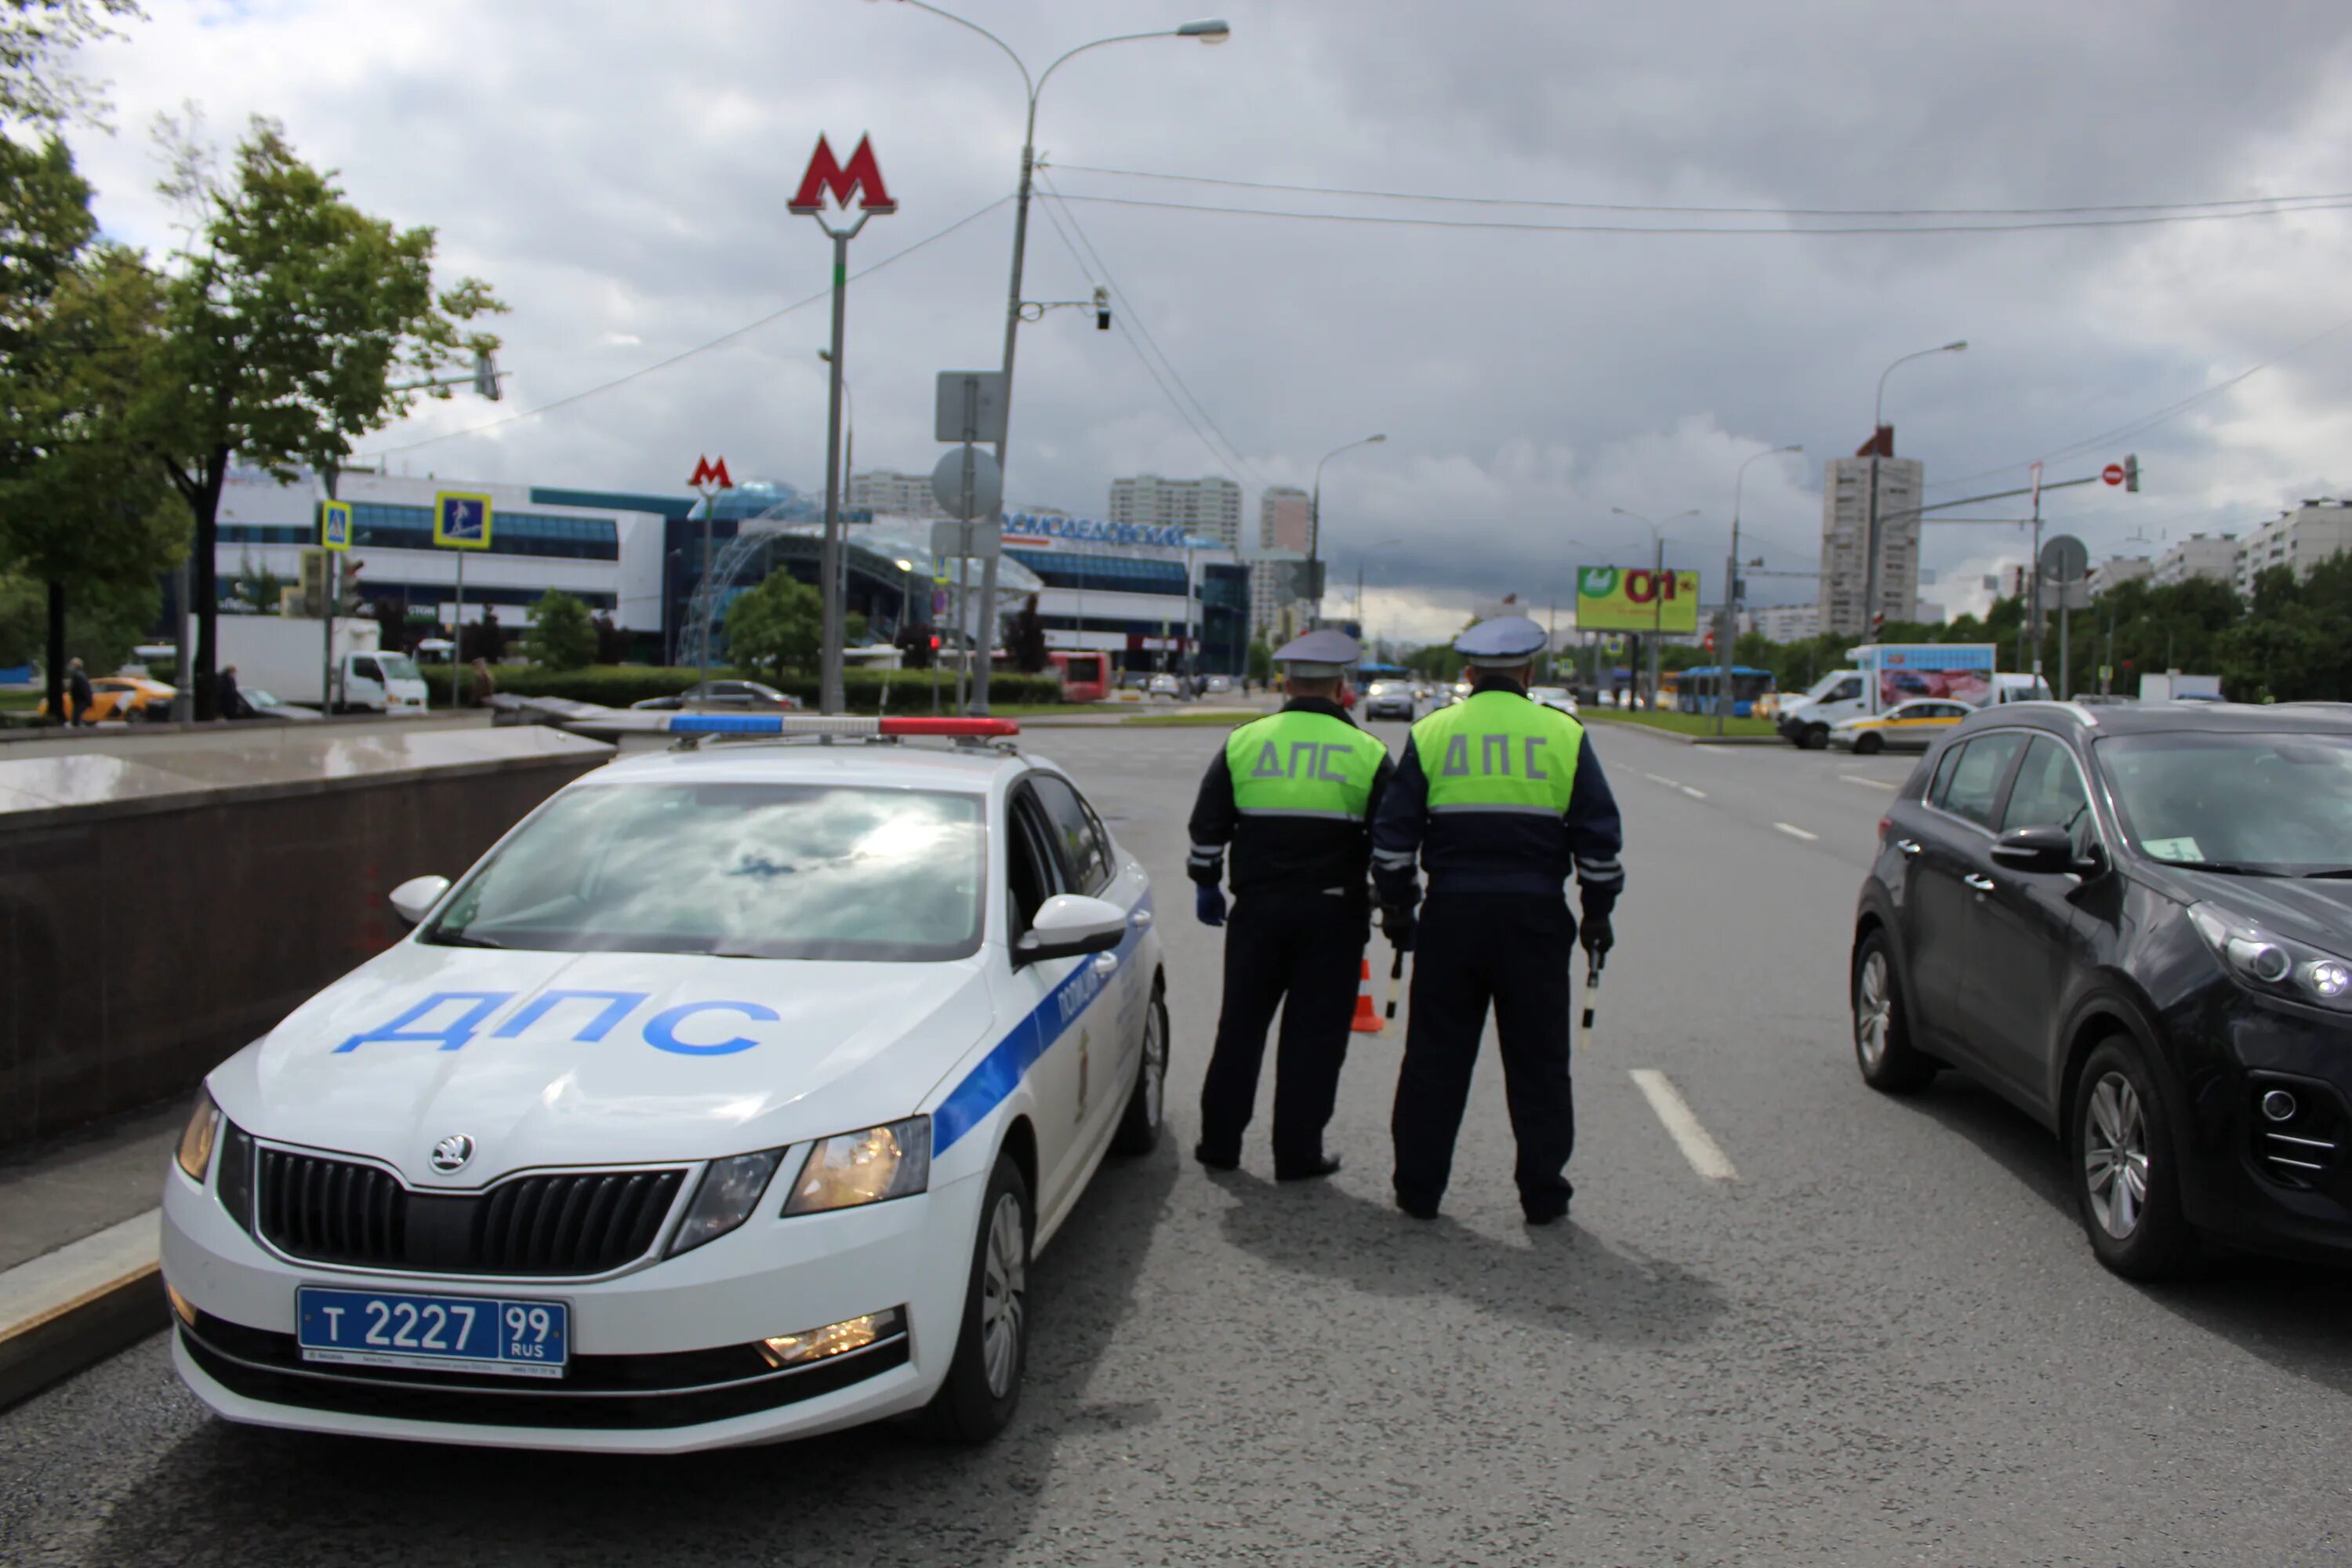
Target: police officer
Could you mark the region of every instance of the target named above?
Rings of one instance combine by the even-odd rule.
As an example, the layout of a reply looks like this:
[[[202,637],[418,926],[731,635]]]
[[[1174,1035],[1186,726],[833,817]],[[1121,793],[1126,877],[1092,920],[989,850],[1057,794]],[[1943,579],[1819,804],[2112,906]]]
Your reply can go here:
[[[1497,1025],[1523,1212],[1530,1224],[1548,1225],[1566,1214],[1572,1188],[1563,1173],[1573,1146],[1573,1106],[1569,1070],[1570,965],[1579,931],[1565,898],[1571,866],[1581,889],[1583,946],[1597,958],[1612,944],[1610,914],[1623,885],[1620,814],[1589,741],[1578,721],[1526,697],[1534,660],[1548,640],[1535,621],[1512,616],[1474,625],[1454,644],[1471,668],[1473,694],[1419,721],[1375,818],[1373,865],[1385,932],[1416,954],[1408,1032],[1392,1120],[1395,1202],[1411,1215],[1434,1219],[1444,1189],[1490,1002]],[[1429,875],[1428,897],[1417,914],[1416,858]]]
[[[1202,1090],[1198,1161],[1215,1171],[1234,1169],[1252,1113],[1267,1031],[1278,1006],[1284,1016],[1276,1067],[1273,1137],[1276,1178],[1286,1181],[1327,1176],[1340,1166],[1321,1146],[1347,1047],[1370,917],[1369,821],[1393,771],[1384,744],[1352,723],[1337,700],[1345,672],[1362,654],[1354,637],[1323,629],[1295,638],[1273,656],[1284,668],[1286,702],[1279,711],[1234,730],[1206,771],[1191,819],[1189,868],[1202,924],[1226,925],[1223,858],[1232,845],[1234,900],[1224,950],[1223,1007]]]

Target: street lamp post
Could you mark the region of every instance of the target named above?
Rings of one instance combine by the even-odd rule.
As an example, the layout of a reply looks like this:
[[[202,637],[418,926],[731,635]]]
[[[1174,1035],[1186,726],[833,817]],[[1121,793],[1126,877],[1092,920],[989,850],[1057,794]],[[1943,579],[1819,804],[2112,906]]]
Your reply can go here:
[[[1308,563],[1309,584],[1314,590],[1306,630],[1313,630],[1320,618],[1321,595],[1321,569],[1319,554],[1319,498],[1322,469],[1333,458],[1360,447],[1384,443],[1388,437],[1381,433],[1344,444],[1326,454],[1318,461],[1311,495]]]
[[[1652,534],[1654,547],[1652,596],[1654,623],[1648,648],[1648,686],[1646,700],[1650,709],[1654,710],[1660,684],[1660,648],[1664,593],[1662,583],[1664,575],[1663,547],[1665,527],[1676,521],[1701,515],[1696,508],[1657,521],[1622,508],[1612,507],[1612,513],[1629,518],[1646,526]]]
[[[854,482],[854,395],[845,370],[840,377],[845,405],[842,495],[846,498]],[[843,623],[842,635],[845,642],[848,587],[851,575],[846,528],[844,524],[839,552],[838,576],[833,589],[842,608]],[[821,348],[817,352],[819,359],[829,366],[834,363],[831,350]]]
[[[1865,639],[1874,637],[1877,626],[1880,568],[1879,509],[1881,460],[1882,455],[1883,407],[1885,385],[1893,370],[1906,363],[1940,353],[1965,352],[1969,346],[1967,340],[1958,340],[1930,349],[1907,353],[1890,363],[1878,379],[1870,446],[1870,468],[1864,545],[1865,574],[1862,630]]]
[[[992,31],[926,0],[899,0],[986,37],[1012,60],[1022,75],[1028,102],[1018,189],[1003,362],[1003,384],[1002,403],[1008,435],[1018,328],[1021,321],[1022,289],[1027,222],[1036,162],[1034,133],[1040,93],[1055,70],[1076,55],[1117,43],[1171,37],[1191,37],[1213,46],[1228,39],[1232,29],[1222,18],[1192,21],[1174,28],[1099,38],[1065,52],[1034,78],[1021,57]],[[985,650],[992,646],[998,558],[992,553],[984,560],[981,595],[982,656],[976,671],[971,711],[982,715],[988,711],[989,661]],[[1005,458],[1007,437],[1000,435],[995,453],[1002,469]]]
[[[1715,732],[1719,736],[1726,734],[1733,702],[1733,652],[1736,647],[1739,574],[1739,532],[1742,489],[1746,468],[1754,462],[1769,457],[1802,452],[1801,444],[1791,444],[1752,454],[1738,465],[1735,477],[1735,503],[1731,520],[1730,546],[1727,561],[1723,610],[1719,618],[1717,652],[1719,675]]]

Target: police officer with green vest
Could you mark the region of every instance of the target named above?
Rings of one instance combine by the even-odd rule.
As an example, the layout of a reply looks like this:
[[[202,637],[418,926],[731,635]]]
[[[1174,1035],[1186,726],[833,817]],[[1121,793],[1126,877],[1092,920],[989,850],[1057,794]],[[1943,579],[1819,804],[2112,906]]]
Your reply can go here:
[[[1337,700],[1345,673],[1362,655],[1357,640],[1335,629],[1302,635],[1276,652],[1288,700],[1278,712],[1235,729],[1207,768],[1190,822],[1192,847],[1188,865],[1202,923],[1226,927],[1222,1012],[1203,1087],[1197,1160],[1213,1170],[1234,1170],[1252,1116],[1267,1031],[1278,1007],[1283,1017],[1276,1068],[1273,1138],[1276,1178],[1286,1181],[1327,1176],[1340,1165],[1322,1144],[1348,1044],[1370,918],[1369,822],[1394,770],[1384,744],[1352,723]],[[1227,845],[1233,852],[1231,924],[1222,884]]]
[[[1415,952],[1410,1021],[1392,1119],[1395,1202],[1411,1215],[1434,1219],[1444,1189],[1490,1003],[1496,1021],[1523,1213],[1532,1225],[1550,1224],[1566,1214],[1572,1188],[1563,1173],[1573,1147],[1573,1103],[1569,1072],[1570,967],[1580,930],[1565,897],[1571,868],[1580,889],[1583,946],[1597,958],[1613,942],[1610,914],[1623,886],[1620,812],[1582,727],[1573,718],[1529,700],[1526,690],[1547,637],[1537,622],[1514,616],[1478,623],[1455,641],[1475,681],[1472,695],[1418,721],[1375,818],[1373,866],[1386,933]],[[1429,874],[1427,900],[1421,902],[1415,861]]]

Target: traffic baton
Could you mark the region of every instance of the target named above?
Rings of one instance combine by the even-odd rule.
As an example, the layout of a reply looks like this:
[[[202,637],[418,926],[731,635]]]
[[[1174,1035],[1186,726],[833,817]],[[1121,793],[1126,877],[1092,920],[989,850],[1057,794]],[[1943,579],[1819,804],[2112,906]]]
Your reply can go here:
[[[1393,958],[1384,1015],[1385,1021],[1393,1021],[1397,1016],[1400,989],[1405,967],[1405,951],[1401,947],[1393,948]]]
[[[1605,955],[1599,952],[1590,954],[1585,999],[1578,1037],[1579,1051],[1589,1049],[1594,1025],[1594,1003]]]

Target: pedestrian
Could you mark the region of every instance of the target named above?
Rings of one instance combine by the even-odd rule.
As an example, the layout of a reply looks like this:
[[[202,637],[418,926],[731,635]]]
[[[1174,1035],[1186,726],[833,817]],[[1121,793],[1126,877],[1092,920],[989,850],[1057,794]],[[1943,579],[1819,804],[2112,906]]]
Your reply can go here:
[[[90,711],[94,700],[94,690],[82,659],[77,656],[68,659],[66,681],[65,703],[70,727],[83,727],[94,722]]]
[[[1202,1093],[1201,1132],[1194,1157],[1211,1170],[1234,1170],[1254,1109],[1267,1033],[1277,1008],[1282,1014],[1275,1089],[1273,1146],[1277,1181],[1326,1177],[1340,1165],[1322,1146],[1345,1057],[1370,920],[1369,824],[1393,771],[1385,745],[1350,721],[1337,700],[1347,668],[1361,658],[1360,645],[1341,631],[1308,632],[1276,652],[1288,700],[1278,711],[1234,729],[1207,768],[1191,819],[1188,873],[1196,885],[1196,915],[1207,926],[1226,926],[1221,1015]],[[1231,924],[1223,884],[1227,845],[1233,853]]]
[[[1508,616],[1474,625],[1454,645],[1468,662],[1472,694],[1417,721],[1374,822],[1373,865],[1385,933],[1415,954],[1409,1026],[1392,1117],[1395,1203],[1411,1215],[1434,1219],[1444,1193],[1490,1003],[1496,1016],[1523,1213],[1531,1225],[1549,1225],[1566,1214],[1573,1188],[1564,1174],[1575,1136],[1570,1068],[1570,971],[1580,931],[1565,899],[1571,868],[1581,890],[1582,943],[1595,962],[1613,944],[1611,913],[1623,886],[1621,816],[1589,738],[1576,720],[1526,697],[1546,633],[1533,619]],[[1417,884],[1416,860],[1429,877],[1425,903]]]
[[[486,659],[478,657],[471,663],[471,705],[484,707],[498,689],[495,678]]]
[[[236,679],[236,667],[232,664],[221,669],[215,680],[215,712],[221,720],[234,720],[248,716],[251,710],[243,699]]]

